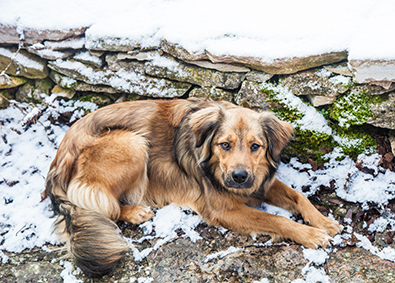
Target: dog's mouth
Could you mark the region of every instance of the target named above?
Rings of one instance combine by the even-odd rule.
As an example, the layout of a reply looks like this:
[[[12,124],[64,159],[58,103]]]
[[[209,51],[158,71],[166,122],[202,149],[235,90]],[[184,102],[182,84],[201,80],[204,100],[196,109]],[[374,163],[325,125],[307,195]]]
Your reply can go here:
[[[229,188],[244,189],[248,189],[252,187],[254,183],[254,177],[252,176],[246,171],[242,169],[237,169],[223,177],[224,183],[224,185]]]

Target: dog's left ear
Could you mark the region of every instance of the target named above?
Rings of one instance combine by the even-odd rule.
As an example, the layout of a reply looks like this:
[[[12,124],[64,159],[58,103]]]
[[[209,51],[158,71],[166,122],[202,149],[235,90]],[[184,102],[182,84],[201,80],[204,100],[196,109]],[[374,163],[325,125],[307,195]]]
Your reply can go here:
[[[293,132],[293,126],[287,122],[282,121],[277,118],[273,113],[269,112],[265,112],[260,115],[260,122],[263,128],[267,138],[268,142],[268,152],[273,160],[277,163],[282,150],[288,142]]]
[[[208,107],[200,110],[192,114],[190,119],[189,124],[193,133],[195,137],[196,143],[196,147],[200,147],[206,142],[210,142],[215,133],[219,127],[221,119],[224,115],[222,109],[218,106],[211,106],[213,107]]]

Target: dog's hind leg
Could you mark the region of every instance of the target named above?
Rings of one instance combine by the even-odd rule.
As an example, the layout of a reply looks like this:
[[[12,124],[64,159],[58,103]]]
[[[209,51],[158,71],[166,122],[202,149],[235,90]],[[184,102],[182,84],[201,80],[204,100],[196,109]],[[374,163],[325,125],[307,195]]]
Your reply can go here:
[[[105,134],[101,137],[97,138],[94,143],[84,149],[78,158],[75,169],[76,174],[69,186],[67,194],[70,201],[80,207],[97,212],[114,221],[121,220],[133,223],[140,223],[149,219],[153,216],[152,212],[146,207],[142,205],[142,199],[146,191],[148,182],[147,173],[148,146],[145,138],[138,134],[119,130],[115,130]],[[120,206],[121,203],[126,205]]]

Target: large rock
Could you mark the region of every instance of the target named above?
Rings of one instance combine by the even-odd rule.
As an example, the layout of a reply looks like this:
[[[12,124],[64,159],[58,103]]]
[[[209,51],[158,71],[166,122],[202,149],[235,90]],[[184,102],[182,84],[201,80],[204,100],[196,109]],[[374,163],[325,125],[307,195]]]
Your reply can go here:
[[[17,76],[22,76],[28,78],[35,79],[39,79],[47,77],[49,72],[46,63],[46,61],[37,56],[22,50],[16,55],[15,59],[12,63],[11,60],[14,57],[17,50],[16,48],[12,48],[0,47],[0,70],[5,70],[10,63],[11,64],[9,68],[6,73],[10,75]]]
[[[27,28],[23,30],[24,43],[27,44],[41,43],[45,40],[49,40],[58,41],[71,37],[79,36],[85,33],[85,32],[88,27],[81,27],[79,28],[74,28],[59,30],[47,30],[49,29],[41,30]],[[16,26],[10,25],[5,25],[0,23],[0,43],[7,44],[18,44],[20,41],[20,36],[19,31]]]
[[[123,92],[116,89],[115,89],[110,86],[104,85],[94,85],[90,84],[80,81],[78,81],[69,77],[58,73],[53,71],[51,71],[49,76],[56,84],[63,88],[84,92],[94,92],[101,93],[116,94],[121,93]]]
[[[354,73],[354,81],[357,83],[368,83],[376,81],[383,82],[395,82],[395,60],[357,60],[353,59],[348,61]]]
[[[43,94],[48,95],[49,95],[54,85],[53,81],[49,78],[45,78],[45,79],[36,80],[32,80],[25,84],[19,88],[16,94],[16,99],[17,101],[28,102],[40,103],[44,101]]]
[[[243,81],[241,88],[237,94],[235,100],[236,104],[252,109],[258,112],[262,112],[265,111],[270,110],[270,103],[267,102],[268,97],[262,92],[262,88],[261,84],[255,82],[247,81]]]
[[[384,95],[384,100],[380,103],[370,104],[370,109],[373,113],[373,117],[369,117],[367,121],[368,123],[377,127],[390,129],[395,130],[395,92],[391,92],[391,93]]]
[[[65,59],[73,55],[75,51],[70,50],[64,51],[59,51],[46,48],[43,44],[39,43],[32,45],[27,48],[28,52],[31,53],[35,54],[44,59],[51,60],[61,59]]]
[[[241,64],[253,69],[263,71],[270,74],[292,74],[300,71],[325,65],[331,64],[342,61],[347,59],[347,51],[325,53],[323,54],[307,56],[308,57],[299,57],[276,59],[271,62],[267,62],[257,57],[245,56],[223,55],[218,55],[212,54],[206,51],[208,58],[214,63],[218,63]]]
[[[174,57],[184,61],[196,61],[205,60],[209,59],[206,53],[196,53],[190,52],[178,44],[175,44],[170,42],[166,40],[162,40],[161,45],[161,49],[165,52],[173,56]]]
[[[247,67],[233,65],[229,64],[225,64],[221,63],[215,64],[209,61],[187,61],[185,62],[191,64],[207,69],[212,69],[217,70],[221,72],[239,72],[246,73],[250,71],[250,69],[246,68]]]
[[[0,89],[7,89],[19,86],[24,84],[28,81],[27,79],[22,77],[6,76],[0,76]]]
[[[319,106],[333,103],[338,95],[346,92],[348,89],[351,82],[350,78],[340,75],[335,76],[330,72],[322,68],[315,71],[311,70],[289,75],[282,83],[282,85],[290,89],[294,95],[305,95],[311,100],[314,106]]]
[[[158,55],[151,57],[151,60],[144,63],[133,61],[132,62],[119,60],[113,55],[107,55],[106,59],[111,69],[116,70],[122,68],[130,70],[142,72],[153,77],[166,78],[175,81],[184,82],[206,87],[217,87],[231,90],[240,87],[241,83],[245,76],[245,73],[235,72],[221,72],[216,70],[204,68],[179,62],[168,56],[160,56]]]
[[[193,89],[189,92],[189,97],[197,97],[210,98],[214,100],[224,100],[232,102],[234,101],[235,94],[231,92],[219,88],[211,87],[212,88],[206,87],[197,87]]]
[[[113,37],[102,37],[98,38],[90,35],[91,34],[86,34],[86,38],[85,47],[90,50],[100,51],[125,52],[136,50],[145,49],[158,49],[158,46],[154,46],[147,48],[142,48],[140,43],[133,40],[127,38]]]
[[[139,95],[162,98],[166,98],[179,97],[185,94],[192,85],[186,83],[174,82],[166,80],[149,77],[143,74],[121,68],[116,72],[108,69],[102,70],[95,70],[91,67],[79,62],[75,62],[60,60],[50,62],[48,64],[50,68],[60,73],[79,81],[82,81],[88,84],[99,85],[108,85],[120,91],[128,93],[135,93]]]
[[[45,41],[44,44],[45,48],[52,50],[62,50],[71,49],[75,50],[84,48],[85,44],[85,37],[76,37],[78,38],[72,37],[74,38],[70,38],[60,41]]]

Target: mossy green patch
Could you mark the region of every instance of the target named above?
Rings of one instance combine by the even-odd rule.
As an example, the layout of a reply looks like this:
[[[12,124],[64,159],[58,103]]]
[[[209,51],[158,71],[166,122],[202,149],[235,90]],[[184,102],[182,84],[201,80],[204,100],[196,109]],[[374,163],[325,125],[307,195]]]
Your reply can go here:
[[[350,92],[344,95],[339,96],[335,101],[330,110],[330,117],[335,120],[339,122],[339,127],[347,128],[353,125],[361,125],[365,123],[369,117],[373,117],[374,115],[370,108],[370,104],[380,103],[383,99],[379,96],[369,94],[364,90],[359,91],[355,90],[351,90]]]

